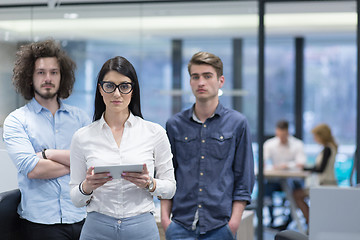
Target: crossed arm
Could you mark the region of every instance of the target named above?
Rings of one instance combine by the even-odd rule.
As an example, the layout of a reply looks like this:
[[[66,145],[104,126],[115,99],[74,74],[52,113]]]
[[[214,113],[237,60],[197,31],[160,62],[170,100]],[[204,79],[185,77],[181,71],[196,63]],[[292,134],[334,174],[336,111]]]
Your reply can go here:
[[[49,149],[45,151],[47,159],[43,159],[41,151],[36,154],[40,159],[32,171],[28,173],[28,178],[33,179],[48,179],[60,177],[70,173],[70,151],[68,150]]]

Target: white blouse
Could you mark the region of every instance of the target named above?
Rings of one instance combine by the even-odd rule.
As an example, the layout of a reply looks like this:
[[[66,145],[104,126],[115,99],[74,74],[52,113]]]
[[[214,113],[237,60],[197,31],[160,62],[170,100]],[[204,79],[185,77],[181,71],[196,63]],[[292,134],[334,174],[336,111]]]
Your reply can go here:
[[[71,198],[75,206],[80,207],[87,205],[87,211],[90,212],[94,211],[117,218],[122,218],[134,216],[147,212],[154,212],[155,208],[153,200],[153,195],[165,199],[170,199],[174,196],[176,189],[176,182],[174,176],[174,170],[172,162],[172,155],[169,141],[167,137],[165,129],[158,124],[146,121],[130,113],[128,120],[126,121],[120,146],[119,148],[108,125],[105,121],[103,117],[89,125],[78,130],[73,136],[70,151],[70,178]],[[146,163],[150,174],[156,181],[156,190],[151,193],[147,190],[136,186],[135,184],[123,179],[115,179],[98,188],[89,196],[82,194],[79,190],[79,184],[85,179],[87,169],[92,166],[116,165],[131,164],[142,164]]]

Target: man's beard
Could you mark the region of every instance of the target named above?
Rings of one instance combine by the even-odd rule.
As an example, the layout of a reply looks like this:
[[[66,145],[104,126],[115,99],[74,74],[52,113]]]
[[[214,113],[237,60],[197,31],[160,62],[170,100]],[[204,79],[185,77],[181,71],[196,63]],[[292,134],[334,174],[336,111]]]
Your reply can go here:
[[[53,93],[49,92],[44,93],[46,94],[41,93],[38,91],[36,90],[38,89],[34,89],[34,92],[42,98],[48,100],[48,99],[52,99],[56,97],[57,96],[57,92]]]

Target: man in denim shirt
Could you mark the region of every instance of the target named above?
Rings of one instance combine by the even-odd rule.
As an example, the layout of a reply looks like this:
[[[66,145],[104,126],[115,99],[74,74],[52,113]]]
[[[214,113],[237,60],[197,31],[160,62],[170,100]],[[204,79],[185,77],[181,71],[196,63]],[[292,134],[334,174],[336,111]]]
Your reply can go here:
[[[3,136],[7,151],[18,170],[18,182],[21,193],[21,201],[18,207],[18,212],[23,221],[21,231],[24,235],[24,239],[31,240],[75,240],[79,238],[86,212],[84,208],[76,208],[71,202],[69,190],[70,154],[69,150],[72,137],[75,131],[89,123],[90,119],[85,112],[77,108],[65,104],[59,99],[65,99],[70,95],[75,79],[74,74],[75,64],[55,42],[51,40],[23,45],[18,52],[13,75],[13,83],[17,91],[29,102],[24,106],[12,112],[6,119],[4,123]]]
[[[181,239],[219,239],[223,240],[236,238],[236,232],[240,224],[242,215],[246,205],[251,201],[251,195],[254,184],[254,167],[251,138],[248,124],[246,118],[239,112],[226,108],[219,103],[218,91],[223,85],[225,81],[223,74],[223,65],[220,58],[210,53],[200,52],[194,55],[187,66],[190,76],[190,83],[196,102],[192,107],[173,116],[166,124],[167,133],[171,143],[177,186],[177,191],[172,200],[161,200],[161,217],[162,225],[166,232],[166,240]]]

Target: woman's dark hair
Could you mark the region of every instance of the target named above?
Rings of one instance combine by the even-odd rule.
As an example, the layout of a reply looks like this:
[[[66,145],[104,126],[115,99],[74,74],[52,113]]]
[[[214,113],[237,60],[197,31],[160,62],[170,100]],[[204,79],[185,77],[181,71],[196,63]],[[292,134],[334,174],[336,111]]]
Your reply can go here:
[[[100,119],[106,108],[106,106],[99,90],[99,84],[104,78],[107,73],[111,71],[115,71],[127,77],[131,80],[133,84],[132,97],[129,105],[129,109],[133,115],[143,118],[141,111],[140,102],[140,89],[138,80],[136,72],[132,64],[125,58],[120,56],[117,56],[113,58],[106,61],[102,67],[97,77],[96,89],[95,102],[95,108],[93,117],[93,121]]]
[[[35,65],[36,60],[40,58],[55,57],[57,59],[60,69],[61,78],[60,82],[60,86],[57,94],[59,98],[65,99],[70,96],[74,85],[75,80],[75,76],[74,72],[76,68],[75,62],[69,57],[67,55],[65,51],[61,49],[60,45],[53,40],[49,39],[44,41],[32,43],[25,45],[21,46],[16,55],[16,60],[15,65],[13,71],[13,75],[12,79],[16,92],[20,93],[26,100],[31,100],[34,96],[33,80],[33,76]]]

